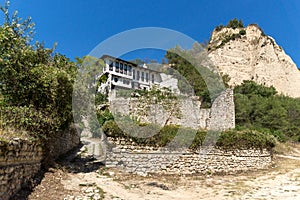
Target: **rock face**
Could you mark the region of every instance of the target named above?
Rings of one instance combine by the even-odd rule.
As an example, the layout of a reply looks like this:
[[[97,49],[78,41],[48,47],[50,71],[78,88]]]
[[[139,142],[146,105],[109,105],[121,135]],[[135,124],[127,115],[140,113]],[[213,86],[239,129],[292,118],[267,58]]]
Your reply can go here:
[[[231,78],[229,85],[233,86],[241,84],[245,80],[252,80],[260,84],[264,84],[268,86],[274,86],[279,93],[293,97],[300,97],[300,72],[299,70],[293,61],[275,41],[272,37],[266,36],[260,28],[256,25],[250,25],[245,28],[238,28],[234,29],[225,27],[220,30],[214,30],[212,34],[211,39],[208,45],[209,57],[214,64],[224,74],[228,74]]]

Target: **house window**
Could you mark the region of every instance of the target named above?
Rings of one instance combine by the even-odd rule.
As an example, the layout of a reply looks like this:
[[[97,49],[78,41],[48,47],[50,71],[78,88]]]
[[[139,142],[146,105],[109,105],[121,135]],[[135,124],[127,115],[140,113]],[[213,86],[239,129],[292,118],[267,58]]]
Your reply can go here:
[[[119,63],[117,61],[115,64],[115,71],[118,72],[119,72]]]
[[[108,59],[109,70],[112,71],[113,71],[113,61],[109,60]]]
[[[123,73],[123,65],[124,64],[120,63],[120,73]]]
[[[149,75],[150,74],[146,73],[146,82],[149,82]]]
[[[144,81],[144,72],[141,72],[141,80]]]
[[[154,74],[152,74],[152,83],[154,83]]]
[[[132,67],[130,66],[128,66],[128,75],[132,76],[131,75]]]
[[[114,82],[118,82],[118,78],[116,76],[114,79]]]
[[[135,70],[133,68],[133,79],[135,79]]]
[[[141,79],[140,78],[140,73],[141,72],[137,71],[137,80]]]
[[[124,74],[127,75],[127,65],[124,64]]]

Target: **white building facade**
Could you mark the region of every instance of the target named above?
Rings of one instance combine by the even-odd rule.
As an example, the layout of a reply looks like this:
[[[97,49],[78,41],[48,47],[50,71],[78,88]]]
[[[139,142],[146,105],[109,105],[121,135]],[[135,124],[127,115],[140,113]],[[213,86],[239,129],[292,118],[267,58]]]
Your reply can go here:
[[[110,90],[111,90],[117,87],[127,89],[143,89],[148,90],[154,86],[159,86],[161,82],[161,77],[159,72],[149,69],[145,64],[142,66],[138,66],[137,64],[107,55],[104,55],[100,58],[104,60],[105,65],[103,69],[103,73],[108,75],[108,82]]]

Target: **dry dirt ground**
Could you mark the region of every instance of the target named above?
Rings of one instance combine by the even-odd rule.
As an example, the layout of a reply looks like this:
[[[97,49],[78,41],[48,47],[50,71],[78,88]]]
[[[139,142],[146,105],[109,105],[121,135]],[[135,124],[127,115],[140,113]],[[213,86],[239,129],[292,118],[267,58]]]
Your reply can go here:
[[[293,145],[292,150],[284,150],[285,154],[276,154],[274,158],[274,165],[267,170],[261,170],[253,172],[242,173],[237,175],[226,175],[222,176],[218,175],[196,176],[168,176],[154,175],[147,177],[143,177],[125,173],[114,169],[106,169],[98,163],[93,162],[92,159],[85,157],[59,162],[56,168],[52,168],[44,174],[44,177],[39,185],[35,187],[31,194],[17,198],[21,199],[38,200],[45,199],[49,200],[68,199],[96,199],[133,200],[137,199],[146,200],[177,200],[222,199],[283,199],[287,200],[292,199],[300,199],[300,146]]]

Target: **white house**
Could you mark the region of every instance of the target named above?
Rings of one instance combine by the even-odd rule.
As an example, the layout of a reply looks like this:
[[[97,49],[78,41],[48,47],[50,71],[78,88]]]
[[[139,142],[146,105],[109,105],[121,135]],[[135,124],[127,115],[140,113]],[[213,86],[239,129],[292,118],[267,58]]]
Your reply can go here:
[[[153,85],[159,86],[161,82],[161,78],[160,73],[154,70],[149,69],[145,64],[142,66],[138,66],[137,64],[107,55],[104,55],[100,58],[104,60],[105,65],[103,69],[103,74],[108,74],[108,80],[110,91],[116,87],[132,89],[145,89],[149,90]]]
[[[98,90],[99,92],[108,90],[109,92],[116,88],[130,89],[134,89],[149,90],[155,86],[158,88],[168,88],[175,93],[180,93],[178,87],[178,80],[171,75],[168,75],[149,68],[146,64],[140,65],[107,55],[104,55],[100,58],[104,61],[104,65],[102,73],[107,75],[107,79],[106,83],[102,83]]]

